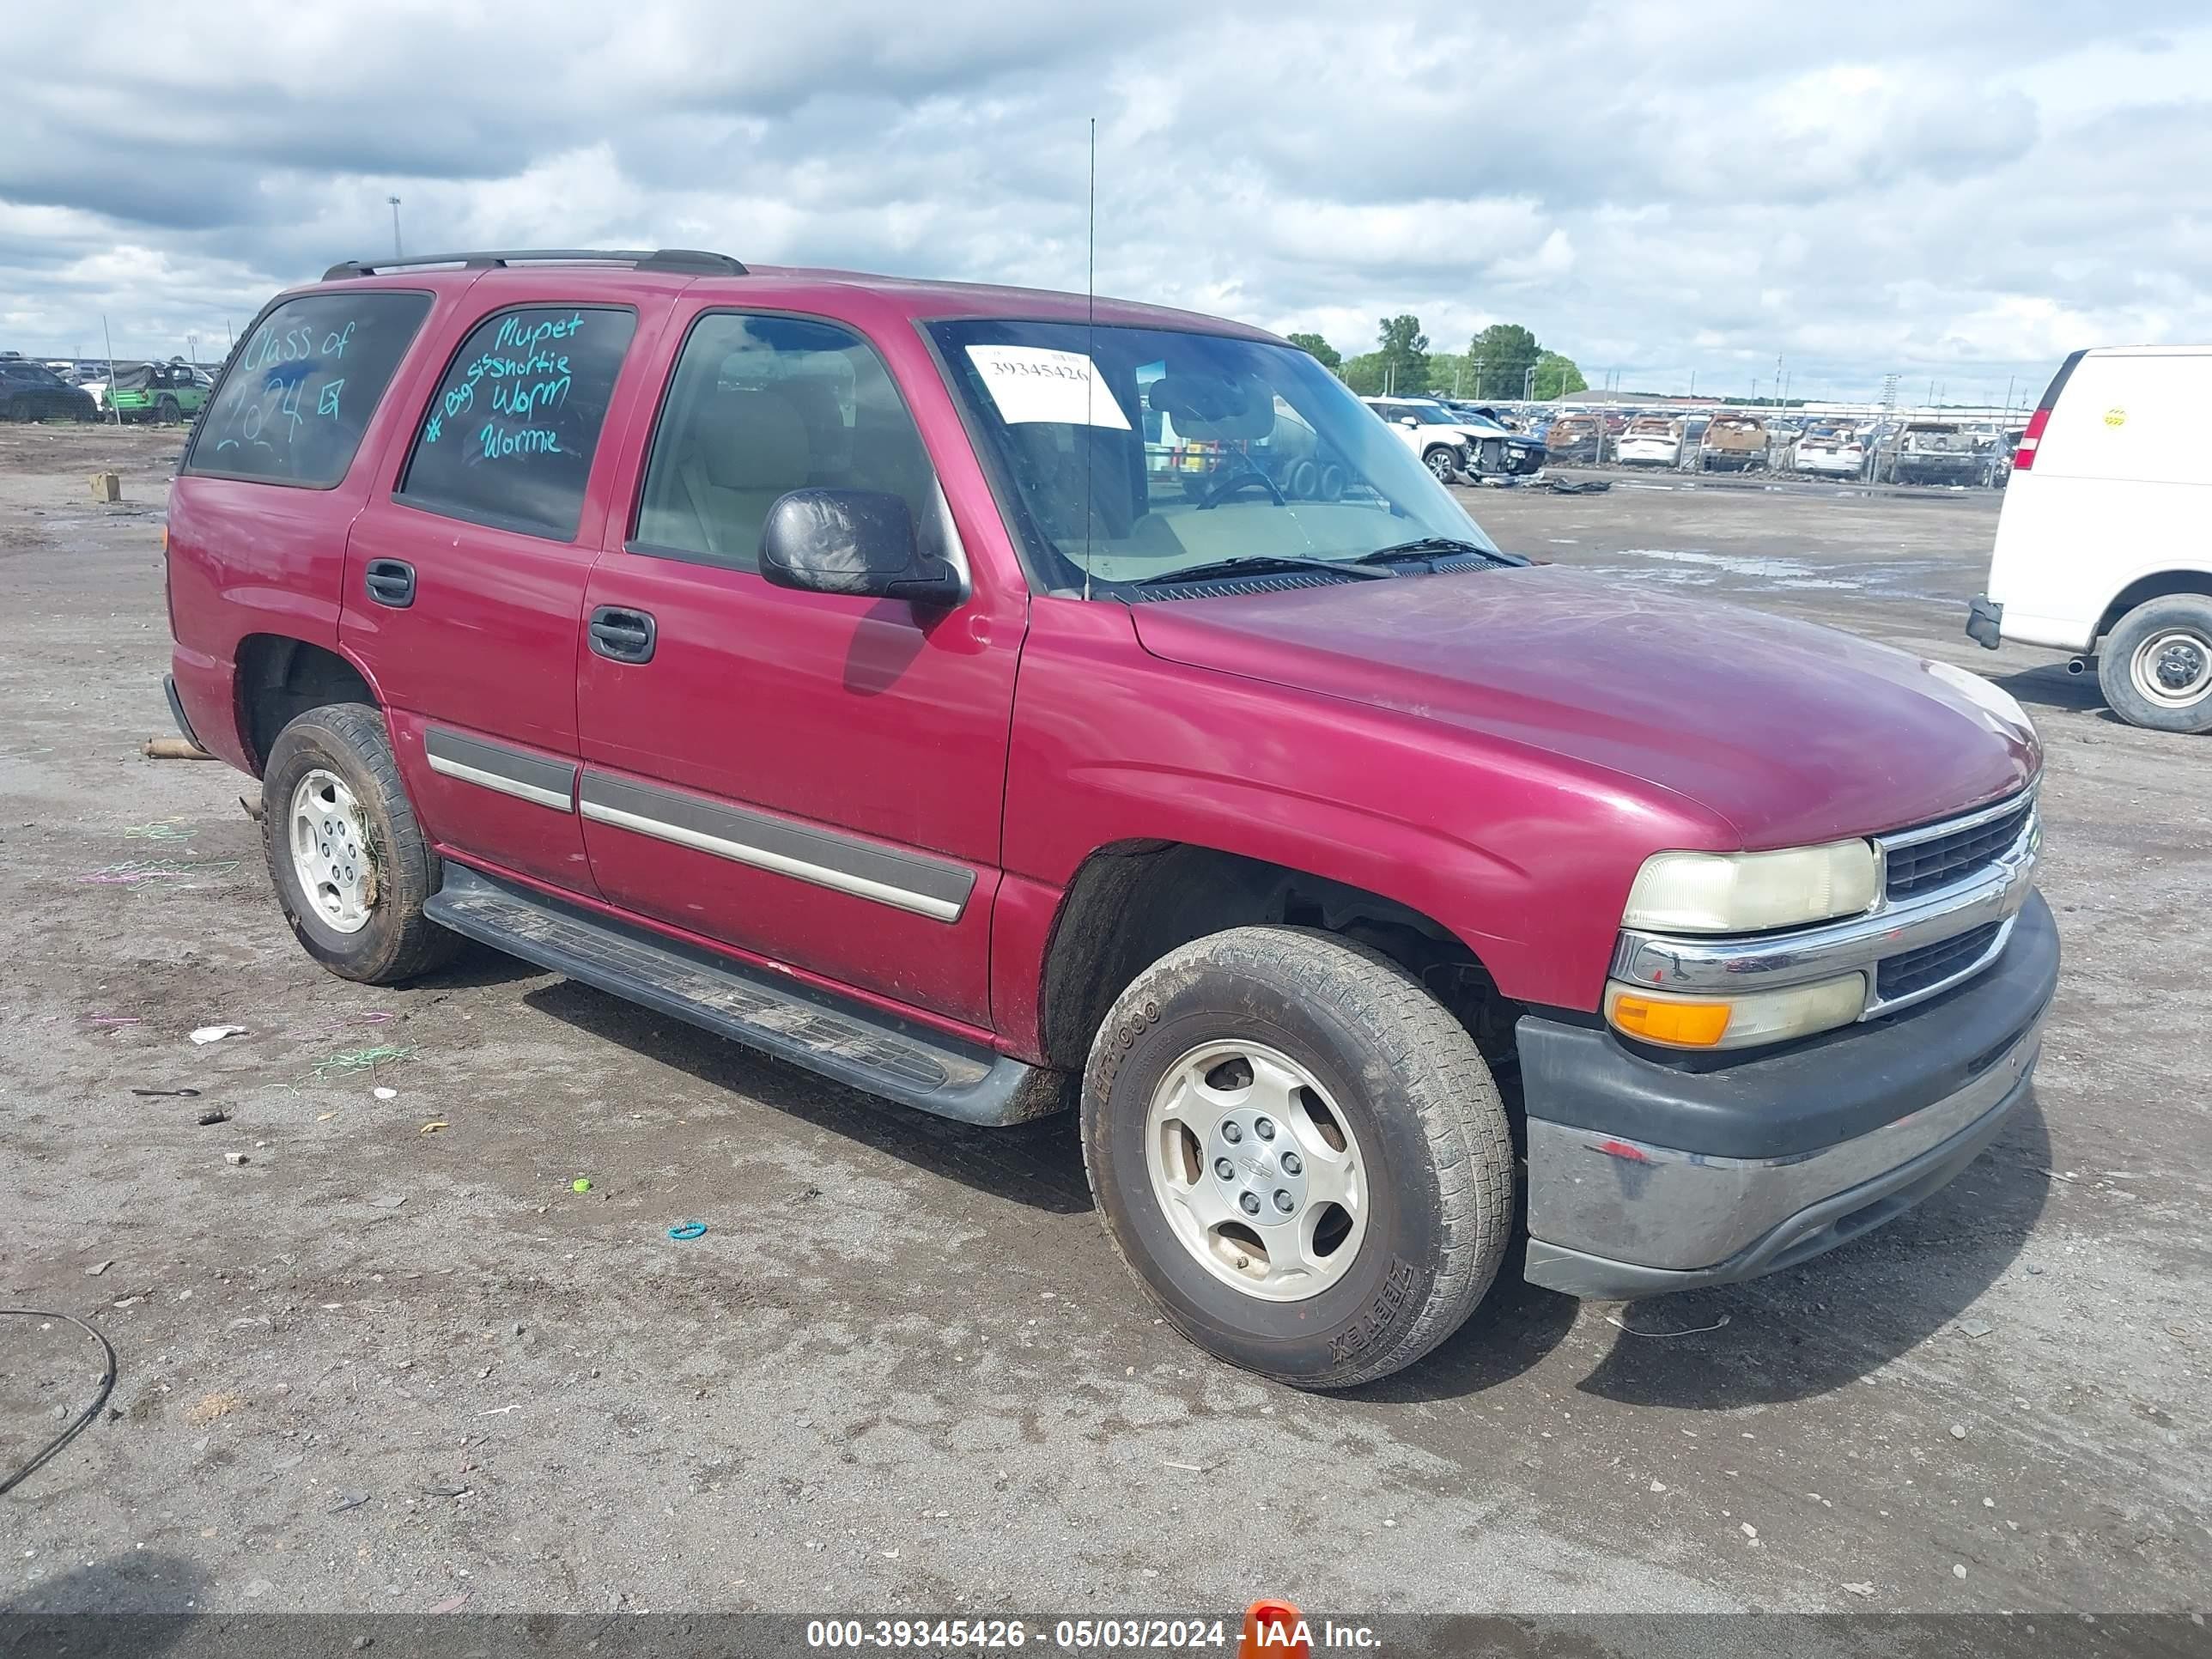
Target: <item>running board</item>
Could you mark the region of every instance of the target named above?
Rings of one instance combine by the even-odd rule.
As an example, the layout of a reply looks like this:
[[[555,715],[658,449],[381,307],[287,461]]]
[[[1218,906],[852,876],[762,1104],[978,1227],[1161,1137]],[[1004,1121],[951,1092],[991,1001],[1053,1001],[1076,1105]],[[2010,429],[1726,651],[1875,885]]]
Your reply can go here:
[[[423,907],[429,920],[469,939],[870,1093],[969,1124],[999,1126],[1043,1115],[1066,1104],[1067,1077],[930,1031],[921,1026],[749,968],[715,953],[563,903],[448,861],[441,885]]]

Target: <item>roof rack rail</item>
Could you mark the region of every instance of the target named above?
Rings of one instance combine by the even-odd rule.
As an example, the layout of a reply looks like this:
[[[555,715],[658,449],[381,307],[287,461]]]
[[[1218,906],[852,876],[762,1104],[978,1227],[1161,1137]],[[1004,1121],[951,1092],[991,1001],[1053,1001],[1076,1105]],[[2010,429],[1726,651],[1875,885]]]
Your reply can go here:
[[[744,276],[748,269],[737,259],[723,254],[690,249],[631,250],[580,249],[526,249],[477,251],[413,256],[389,260],[349,260],[333,264],[325,270],[322,280],[333,281],[423,267],[450,265],[477,269],[525,264],[592,263],[630,264],[638,269],[705,275]]]

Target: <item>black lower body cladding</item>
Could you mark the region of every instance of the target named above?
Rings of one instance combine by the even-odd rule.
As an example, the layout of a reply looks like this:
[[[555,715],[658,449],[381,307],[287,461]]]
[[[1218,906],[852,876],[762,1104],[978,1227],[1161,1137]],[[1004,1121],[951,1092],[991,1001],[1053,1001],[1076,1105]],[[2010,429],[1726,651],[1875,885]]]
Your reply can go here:
[[[1528,1278],[1578,1295],[1624,1297],[1738,1279],[1803,1260],[1884,1221],[1941,1187],[1999,1133],[2005,1117],[2026,1099],[2060,963],[2057,933],[2047,904],[2037,895],[2023,908],[2003,955],[1975,979],[1908,1011],[1748,1058],[1660,1060],[1634,1050],[1608,1030],[1527,1016],[1516,1027],[1528,1116]]]

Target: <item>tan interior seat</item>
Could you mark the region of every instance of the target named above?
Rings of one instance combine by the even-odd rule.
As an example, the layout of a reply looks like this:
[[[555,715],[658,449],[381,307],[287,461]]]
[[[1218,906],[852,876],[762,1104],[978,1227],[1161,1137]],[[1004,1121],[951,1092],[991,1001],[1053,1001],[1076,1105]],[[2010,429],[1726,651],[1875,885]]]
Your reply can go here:
[[[707,551],[744,569],[757,568],[761,531],[769,509],[781,495],[809,484],[809,448],[806,430],[799,413],[787,399],[769,392],[740,391],[721,394],[701,416],[677,467],[682,497],[697,520]]]

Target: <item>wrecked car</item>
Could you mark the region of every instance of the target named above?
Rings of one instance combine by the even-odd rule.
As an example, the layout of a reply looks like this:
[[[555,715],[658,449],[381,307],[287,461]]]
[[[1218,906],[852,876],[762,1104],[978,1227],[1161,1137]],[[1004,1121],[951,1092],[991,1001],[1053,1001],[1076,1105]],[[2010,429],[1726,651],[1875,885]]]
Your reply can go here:
[[[1766,469],[1769,436],[1765,422],[1759,417],[1738,412],[1714,415],[1702,435],[1694,459],[1694,469],[1699,472],[1760,470]]]

